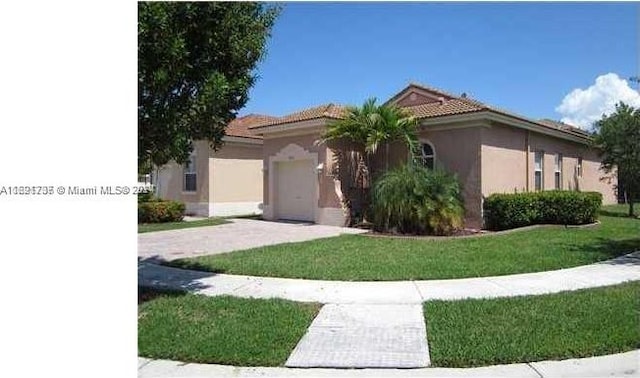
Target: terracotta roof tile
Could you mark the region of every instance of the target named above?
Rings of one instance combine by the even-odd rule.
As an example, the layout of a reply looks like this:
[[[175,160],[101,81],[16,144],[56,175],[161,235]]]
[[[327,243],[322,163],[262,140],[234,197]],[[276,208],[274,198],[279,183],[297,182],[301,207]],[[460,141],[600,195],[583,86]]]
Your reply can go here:
[[[275,117],[265,123],[250,127],[250,129],[258,128],[268,126],[297,122],[321,118],[341,119],[346,107],[336,104],[330,103],[306,109],[281,117]]]
[[[575,126],[564,123],[560,121],[556,121],[548,119],[541,119],[536,121],[545,126],[555,128],[563,131],[586,135],[588,136],[589,134],[588,132]]]
[[[550,120],[534,120],[503,109],[485,104],[477,100],[464,96],[457,96],[439,89],[416,83],[412,83],[407,87],[387,101],[386,104],[390,103],[411,87],[419,88],[440,96],[440,101],[405,107],[409,112],[419,119],[431,118],[484,111],[494,112],[541,126],[584,138],[588,138],[590,134],[573,126]],[[274,117],[262,116],[262,121],[249,124],[248,129],[258,129],[264,127],[298,122],[322,118],[339,119],[343,118],[346,110],[345,106],[330,103],[306,109],[280,117]]]
[[[453,99],[442,102],[435,102],[407,107],[403,108],[406,109],[416,117],[420,119],[426,118],[474,112],[480,111],[486,109],[485,107],[475,104],[471,101],[467,101],[464,99]]]
[[[262,139],[262,137],[252,134],[249,129],[255,126],[258,126],[272,121],[277,118],[266,115],[254,114],[250,114],[245,116],[237,118],[230,122],[226,128],[226,135],[230,136],[239,137],[251,138],[258,139]]]
[[[466,113],[485,110],[519,119],[545,127],[585,138],[591,135],[587,132],[574,126],[546,119],[540,120],[534,120],[510,111],[497,107],[485,104],[472,98],[455,96],[439,89],[415,83],[411,83],[409,86],[417,87],[444,96],[450,97],[450,99],[445,99],[443,103],[439,102],[407,107],[417,118],[426,118]]]

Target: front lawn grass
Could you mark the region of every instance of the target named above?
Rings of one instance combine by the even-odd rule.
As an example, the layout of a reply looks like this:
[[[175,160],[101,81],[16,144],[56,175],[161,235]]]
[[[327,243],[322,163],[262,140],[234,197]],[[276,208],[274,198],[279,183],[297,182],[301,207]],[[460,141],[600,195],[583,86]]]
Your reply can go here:
[[[629,208],[629,204],[615,204],[613,205],[607,205],[602,207],[600,214],[608,216],[623,217],[628,217]],[[634,202],[634,216],[640,216],[640,203]]]
[[[478,299],[458,301],[439,301],[427,302],[424,306],[430,355],[433,366],[446,367],[463,367],[585,357],[623,352],[640,347],[640,281],[613,286],[547,295],[497,299]]]
[[[248,366],[282,366],[319,310],[319,304],[299,303],[278,299],[248,299],[225,296],[211,297],[190,294],[164,293],[149,289],[142,289],[143,303],[138,306],[138,341],[139,355],[143,357],[176,360],[186,362],[209,363]]]
[[[209,226],[213,226],[228,223],[230,222],[226,220],[221,218],[212,217],[206,219],[191,221],[172,222],[162,223],[150,223],[138,224],[138,233],[154,232],[159,231],[182,229],[189,228]]]
[[[567,228],[560,225],[504,234],[470,238],[439,240],[421,240],[371,237],[356,235],[348,235],[305,242],[282,244],[223,254],[175,260],[167,264],[188,269],[261,276],[335,280],[362,280],[369,281],[446,279],[503,275],[545,271],[584,265],[611,258],[640,249],[640,223],[637,219],[610,217],[601,217],[601,225],[583,228]]]

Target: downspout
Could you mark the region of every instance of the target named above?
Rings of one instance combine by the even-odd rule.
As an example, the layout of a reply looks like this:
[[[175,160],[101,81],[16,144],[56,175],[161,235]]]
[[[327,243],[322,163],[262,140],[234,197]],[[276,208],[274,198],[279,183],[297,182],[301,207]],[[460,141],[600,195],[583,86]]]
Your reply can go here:
[[[525,140],[525,146],[526,168],[525,170],[526,174],[526,191],[528,192],[530,189],[530,148],[529,139],[530,131],[526,129]]]
[[[155,177],[152,177],[151,181],[153,194],[157,197],[159,197],[160,189],[160,182],[159,177],[160,167],[156,165],[154,165],[155,171]]]

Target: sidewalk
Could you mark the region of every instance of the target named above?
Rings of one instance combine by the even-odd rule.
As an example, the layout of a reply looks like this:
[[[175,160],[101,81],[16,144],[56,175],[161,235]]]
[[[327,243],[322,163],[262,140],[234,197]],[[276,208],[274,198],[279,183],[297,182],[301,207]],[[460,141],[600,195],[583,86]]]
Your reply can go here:
[[[454,300],[466,298],[490,298],[526,295],[535,295],[612,285],[630,281],[640,280],[640,251],[613,259],[580,267],[543,272],[491,277],[442,280],[374,282],[356,282],[309,280],[230,275],[191,271],[163,266],[144,261],[139,263],[138,274],[139,285],[187,290],[195,293],[213,296],[224,295],[252,298],[281,298],[295,301],[324,303],[395,304],[416,304],[431,300]]]
[[[338,368],[420,368],[429,366],[430,362],[425,322],[421,305],[351,304],[328,304],[323,307],[286,361],[285,366],[313,368],[317,367]]]
[[[153,361],[141,359],[139,373],[140,377],[197,376],[413,376],[421,377],[444,376],[590,376],[638,374],[640,355],[638,351],[617,355],[578,360],[555,361],[465,369],[429,368],[429,348],[421,303],[430,300],[454,300],[466,298],[488,298],[543,294],[612,285],[640,279],[640,251],[616,258],[590,265],[553,271],[492,277],[421,281],[371,282],[320,281],[231,275],[192,271],[163,266],[146,261],[139,262],[138,275],[139,285],[186,290],[194,293],[212,296],[223,295],[252,298],[280,298],[296,301],[325,303],[320,312],[291,354],[285,365],[292,368],[251,368],[210,365],[187,364],[169,361]],[[322,368],[365,368],[361,370],[321,369]],[[370,369],[366,368],[393,368],[389,370]],[[411,370],[399,370],[395,368],[415,368]],[[301,367],[312,369],[294,369]]]
[[[185,363],[165,360],[152,360],[144,358],[139,358],[138,369],[139,378],[164,377],[326,377],[484,377],[528,377],[535,378],[558,377],[600,377],[613,376],[636,377],[640,376],[640,349],[629,352],[605,356],[557,361],[548,361],[470,368],[431,368],[409,369],[318,369],[281,368],[275,367],[238,367],[221,365]]]

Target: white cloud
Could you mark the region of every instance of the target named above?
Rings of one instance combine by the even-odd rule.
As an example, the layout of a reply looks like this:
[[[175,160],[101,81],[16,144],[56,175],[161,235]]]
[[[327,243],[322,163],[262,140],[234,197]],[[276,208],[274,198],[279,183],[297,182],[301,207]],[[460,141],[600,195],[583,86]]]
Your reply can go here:
[[[605,114],[609,114],[615,111],[615,104],[621,101],[629,105],[636,107],[640,107],[640,93],[634,89],[630,87],[628,82],[613,72],[597,77],[594,84],[585,89],[579,88],[575,89],[565,96],[561,103],[555,110],[562,115],[562,122],[580,127],[584,129],[590,129],[594,122],[598,121]]]

